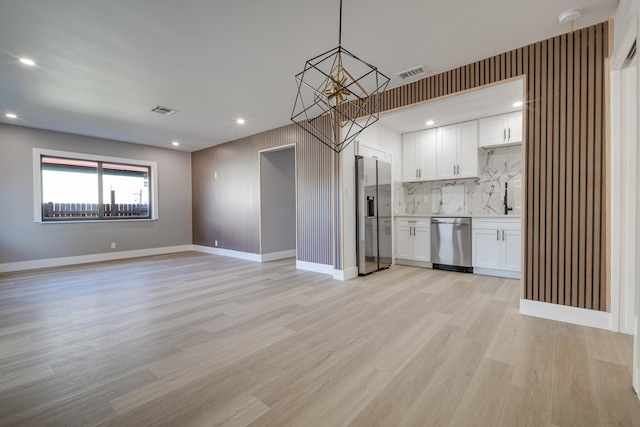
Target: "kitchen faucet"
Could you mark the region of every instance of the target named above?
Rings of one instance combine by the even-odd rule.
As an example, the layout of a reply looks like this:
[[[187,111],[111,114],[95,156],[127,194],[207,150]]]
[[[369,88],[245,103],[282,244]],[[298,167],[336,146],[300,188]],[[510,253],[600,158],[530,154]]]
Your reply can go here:
[[[505,183],[504,200],[503,205],[504,203],[504,214],[508,216],[508,212],[513,210],[513,207],[508,207],[508,185],[506,181]]]

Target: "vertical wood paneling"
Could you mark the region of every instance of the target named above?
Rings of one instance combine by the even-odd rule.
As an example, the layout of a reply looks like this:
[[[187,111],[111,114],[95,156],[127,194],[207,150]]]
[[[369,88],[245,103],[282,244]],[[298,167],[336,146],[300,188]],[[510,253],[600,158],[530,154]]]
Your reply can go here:
[[[259,254],[259,151],[296,143],[297,203],[297,248],[299,260],[323,264],[333,264],[331,204],[331,152],[296,125],[290,125],[192,153],[193,217],[193,244],[213,247],[216,239],[220,248]],[[214,171],[218,177],[214,179]]]
[[[566,299],[566,291],[563,285],[568,283],[566,273],[566,263],[562,257],[566,252],[567,231],[568,225],[565,220],[567,209],[566,193],[567,185],[567,173],[570,166],[567,161],[567,66],[565,61],[560,61],[560,58],[567,56],[567,35],[560,36],[559,49],[556,56],[556,60],[559,66],[559,74],[557,83],[560,90],[555,92],[559,94],[558,126],[559,140],[559,146],[558,179],[559,177],[558,194],[559,205],[558,210],[558,269],[557,280],[555,284],[557,288],[557,304],[565,304]]]
[[[547,182],[552,178],[548,171],[549,157],[547,154],[547,135],[548,123],[547,119],[548,85],[549,81],[548,77],[547,44],[547,40],[540,44],[540,65],[538,69],[540,85],[540,102],[538,103],[540,112],[540,121],[537,125],[539,130],[540,137],[540,161],[538,163],[540,183],[537,190],[536,196],[540,200],[538,213],[539,217],[538,231],[540,242],[538,251],[540,272],[541,301],[548,302],[549,285],[548,256],[551,247],[547,243],[547,221],[548,205]]]
[[[605,61],[610,50],[608,22],[498,55],[386,91],[380,98],[381,111],[393,110],[522,75],[525,79],[524,136],[525,196],[523,281],[525,299],[603,310],[607,307],[607,280],[606,173]],[[243,174],[257,174],[257,150],[289,143],[296,143],[298,183],[298,260],[328,264],[332,264],[331,227],[331,152],[293,125],[193,153],[194,205],[194,243],[211,246],[214,234],[226,244],[222,247],[256,253],[259,232],[252,233],[259,218],[243,209],[258,212],[257,175],[246,178],[247,184],[229,182],[236,195],[241,190],[249,200],[237,199],[214,186],[210,176],[212,171],[241,170]],[[226,224],[245,223],[249,231],[227,233]],[[242,209],[234,207],[235,200]]]
[[[604,62],[608,56],[608,22],[517,49],[406,85],[407,96],[389,98],[382,111],[405,107],[462,91],[524,75],[526,99],[524,110],[525,138],[524,149],[525,181],[524,255],[523,276],[525,298],[546,302],[606,311],[607,304],[606,213],[606,155],[605,146],[606,126],[605,107],[606,91]]]
[[[553,179],[551,190],[551,201],[553,208],[551,215],[551,224],[549,238],[551,244],[552,252],[550,258],[551,265],[549,286],[551,287],[551,294],[548,301],[556,305],[558,302],[558,292],[559,288],[558,275],[560,252],[558,249],[560,245],[559,233],[560,193],[560,128],[559,124],[560,108],[560,37],[557,37],[551,41],[552,51],[550,57],[553,62],[552,72],[550,75],[552,85],[549,86],[552,103],[553,114],[552,123],[547,133],[551,142]]]

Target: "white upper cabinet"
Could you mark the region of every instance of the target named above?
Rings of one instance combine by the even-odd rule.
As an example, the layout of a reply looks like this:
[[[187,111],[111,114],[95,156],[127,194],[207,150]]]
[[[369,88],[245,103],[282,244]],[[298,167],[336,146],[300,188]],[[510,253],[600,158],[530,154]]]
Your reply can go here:
[[[463,123],[456,125],[457,129],[458,159],[457,178],[473,178],[479,176],[478,171],[478,122],[475,120]]]
[[[436,179],[437,168],[436,164],[437,160],[436,150],[437,138],[437,134],[435,129],[432,129],[423,131],[410,133],[403,135],[403,144],[402,148],[403,152],[403,182],[419,181],[432,180]]]
[[[478,125],[476,120],[438,128],[438,168],[437,179],[451,179],[472,178],[478,176]]]
[[[514,145],[522,143],[522,131],[523,127],[522,118],[522,111],[518,111],[512,113],[484,118],[479,120],[479,147],[484,148],[489,148],[508,145]]]
[[[438,128],[438,166],[440,167],[437,176],[441,179],[455,179],[457,174],[457,161],[458,157],[457,130],[456,125],[452,125]]]
[[[473,178],[478,176],[478,122],[475,120],[467,122],[403,135],[403,182],[426,181],[448,179]]]
[[[419,150],[417,142],[419,132],[403,134],[402,139],[402,174],[404,182],[419,181],[419,175],[418,158],[417,154]]]

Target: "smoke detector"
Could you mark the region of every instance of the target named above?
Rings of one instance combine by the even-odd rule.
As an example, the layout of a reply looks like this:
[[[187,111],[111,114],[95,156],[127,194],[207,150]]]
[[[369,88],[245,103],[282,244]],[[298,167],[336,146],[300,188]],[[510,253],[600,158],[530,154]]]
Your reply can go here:
[[[559,14],[558,19],[559,23],[562,24],[572,23],[573,22],[580,18],[582,14],[582,10],[578,8],[574,9],[567,10]]]

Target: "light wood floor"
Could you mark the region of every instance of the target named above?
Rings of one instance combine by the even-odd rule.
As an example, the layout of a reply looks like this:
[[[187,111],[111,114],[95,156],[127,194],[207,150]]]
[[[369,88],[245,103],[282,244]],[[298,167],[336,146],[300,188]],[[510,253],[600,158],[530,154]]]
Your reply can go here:
[[[292,259],[262,264],[196,253],[174,255],[41,271],[0,275],[0,425],[51,426],[211,426],[215,425],[252,426],[640,426],[640,403],[631,388],[632,337],[518,314],[519,281],[399,266],[347,282],[333,281],[324,275],[296,270]]]

